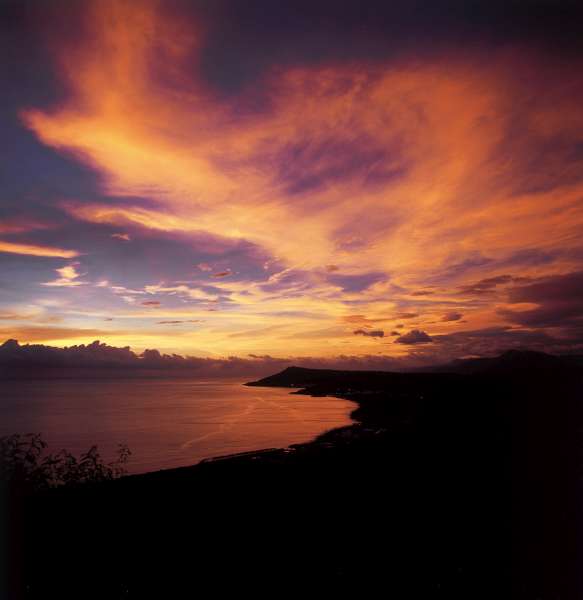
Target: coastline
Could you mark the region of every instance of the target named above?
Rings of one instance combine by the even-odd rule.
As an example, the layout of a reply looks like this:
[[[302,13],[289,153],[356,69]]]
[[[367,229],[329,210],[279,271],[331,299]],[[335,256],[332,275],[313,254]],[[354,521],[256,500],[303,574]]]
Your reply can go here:
[[[137,478],[141,479],[189,475],[201,466],[215,465],[219,463],[223,465],[236,466],[246,463],[252,464],[266,462],[272,465],[289,463],[298,459],[302,460],[309,459],[311,454],[334,451],[337,446],[380,436],[396,430],[396,427],[390,428],[386,423],[382,425],[371,422],[367,424],[367,412],[365,408],[368,399],[363,399],[350,393],[341,394],[337,393],[326,393],[321,390],[311,390],[307,388],[298,388],[289,394],[316,397],[330,397],[350,402],[356,405],[349,415],[352,423],[339,427],[334,427],[319,434],[309,441],[294,443],[284,447],[273,447],[214,456],[203,459],[191,465],[156,470],[143,473],[127,474],[123,479]],[[260,386],[265,387],[289,387],[287,386]]]
[[[363,438],[372,434],[385,433],[382,429],[368,427],[354,418],[361,407],[356,400],[335,395],[325,395],[358,404],[350,413],[350,417],[353,422],[345,426],[331,428],[319,434],[309,441],[294,443],[284,447],[273,447],[208,457],[190,465],[161,469],[140,473],[131,473],[106,485],[112,485],[123,481],[140,479],[141,480],[190,476],[198,471],[200,467],[207,468],[211,465],[220,464],[224,466],[236,467],[246,463],[250,464],[267,463],[271,465],[290,463],[297,459],[303,460],[308,459],[312,452],[323,452],[333,450],[334,446]],[[302,389],[292,394],[313,396],[307,391]]]
[[[207,460],[191,466],[129,476],[103,484],[53,490],[25,502],[26,528],[23,562],[33,576],[26,598],[67,597],[62,590],[85,585],[84,568],[88,560],[100,565],[106,555],[108,568],[87,598],[120,598],[124,589],[134,597],[196,593],[202,584],[224,593],[271,593],[283,585],[300,597],[308,588],[328,595],[350,593],[371,598],[381,589],[399,598],[493,598],[578,597],[578,530],[572,526],[580,514],[579,459],[574,450],[580,442],[582,376],[503,376],[479,375],[367,373],[326,375],[325,379],[297,390],[298,395],[332,395],[355,403],[354,424],[325,432],[312,442]],[[50,577],[66,555],[71,579],[65,582]],[[186,553],[176,539],[188,544]]]
[[[246,387],[241,379],[202,381],[192,378],[167,380],[89,379],[62,380],[56,385],[53,380],[31,381],[21,384],[1,382],[0,435],[40,431],[51,453],[64,448],[78,456],[93,445],[97,446],[104,461],[114,460],[118,443],[127,444],[133,454],[126,466],[131,475],[194,465],[206,458],[270,448],[284,448],[291,444],[308,442],[327,430],[352,423],[348,415],[355,407],[347,400],[310,398],[289,394],[295,390],[286,389]]]

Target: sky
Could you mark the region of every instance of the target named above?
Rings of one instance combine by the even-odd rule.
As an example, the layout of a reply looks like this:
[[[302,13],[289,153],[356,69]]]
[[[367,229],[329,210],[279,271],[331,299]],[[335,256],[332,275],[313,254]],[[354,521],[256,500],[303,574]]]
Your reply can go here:
[[[62,1],[6,0],[1,4],[0,129],[0,342],[5,339],[63,347],[100,340],[109,345],[203,357],[348,357],[437,362],[524,347],[558,353],[583,353],[583,8],[578,2],[518,1],[311,2],[138,0]]]

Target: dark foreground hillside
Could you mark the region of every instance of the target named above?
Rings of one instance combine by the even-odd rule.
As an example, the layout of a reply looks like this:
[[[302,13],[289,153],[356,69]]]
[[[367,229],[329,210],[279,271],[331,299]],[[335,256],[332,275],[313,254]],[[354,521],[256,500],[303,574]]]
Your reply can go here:
[[[360,598],[456,598],[581,599],[581,442],[583,383],[580,369],[562,364],[545,369],[479,373],[474,375],[323,372],[295,369],[257,384],[306,386],[304,393],[331,393],[357,401],[356,425],[326,434],[310,444],[203,463],[193,467],[126,478],[95,486],[57,490],[12,503],[12,537],[9,541],[12,594],[7,598],[184,598],[250,594],[278,598],[294,593],[296,597],[351,595]]]

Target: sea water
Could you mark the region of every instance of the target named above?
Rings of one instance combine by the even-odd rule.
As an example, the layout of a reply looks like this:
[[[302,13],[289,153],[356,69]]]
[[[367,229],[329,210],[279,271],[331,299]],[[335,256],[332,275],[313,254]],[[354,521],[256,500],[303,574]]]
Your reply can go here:
[[[0,382],[0,436],[15,433],[41,433],[52,452],[64,448],[78,455],[96,444],[103,458],[109,460],[113,459],[118,444],[127,444],[132,452],[127,468],[131,474],[190,465],[209,457],[305,442],[330,429],[349,424],[354,404],[337,398],[294,395],[290,389],[252,387],[244,386],[242,380],[126,379],[103,380],[84,379],[37,379]]]

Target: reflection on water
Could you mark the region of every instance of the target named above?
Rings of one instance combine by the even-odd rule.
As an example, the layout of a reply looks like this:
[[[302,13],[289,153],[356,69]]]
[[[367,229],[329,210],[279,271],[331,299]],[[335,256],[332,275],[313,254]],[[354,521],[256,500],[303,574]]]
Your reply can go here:
[[[178,379],[107,380],[63,379],[0,382],[0,434],[40,432],[53,452],[64,447],[75,453],[87,450],[90,445],[97,444],[104,457],[110,459],[119,443],[127,443],[133,452],[128,470],[135,473],[189,465],[207,457],[271,447],[280,447],[309,440],[326,430],[349,424],[349,414],[355,407],[352,403],[338,399],[291,395],[287,389],[245,387],[238,381],[201,381]]]

